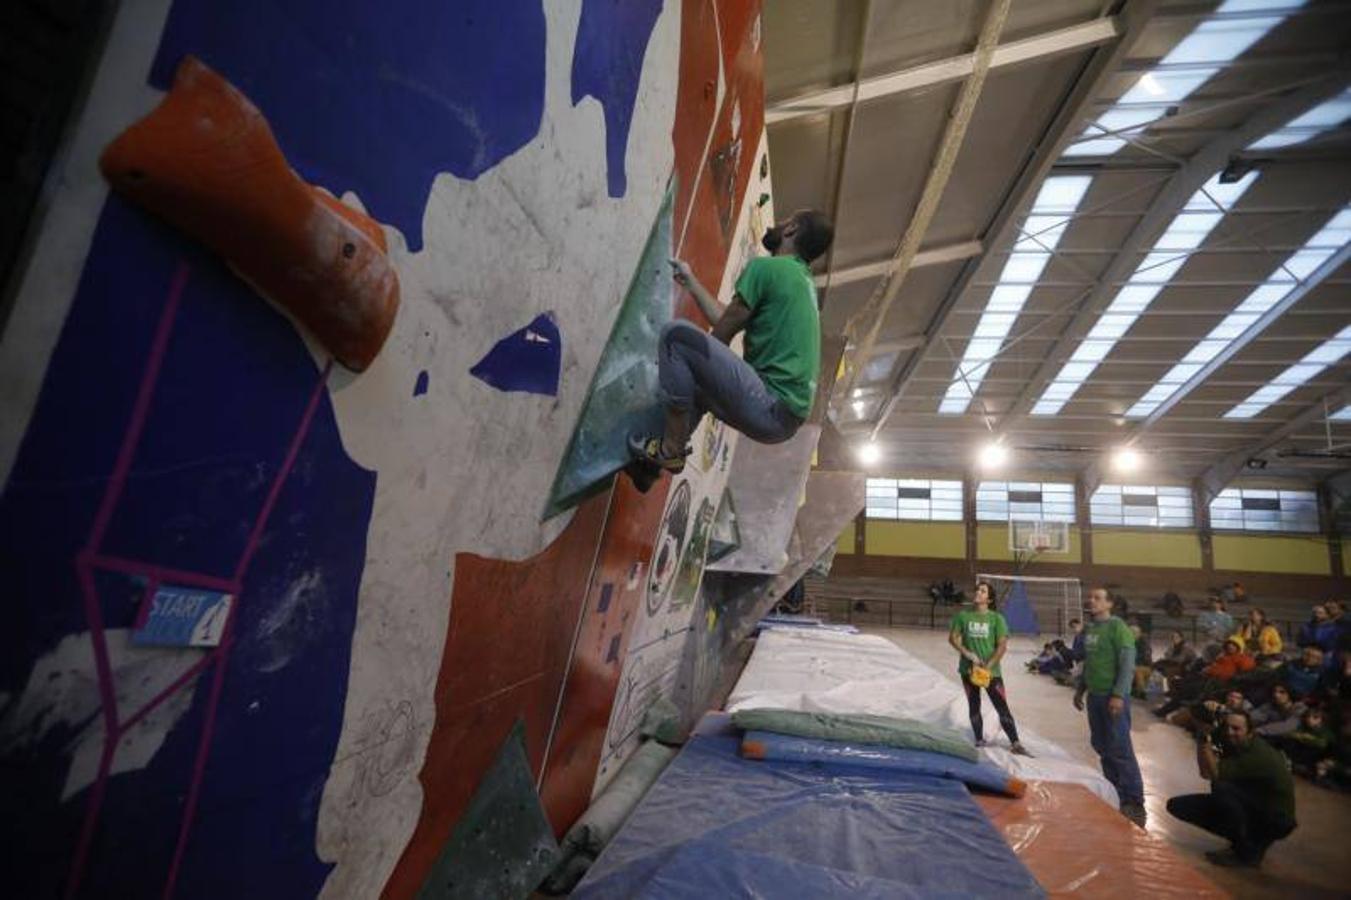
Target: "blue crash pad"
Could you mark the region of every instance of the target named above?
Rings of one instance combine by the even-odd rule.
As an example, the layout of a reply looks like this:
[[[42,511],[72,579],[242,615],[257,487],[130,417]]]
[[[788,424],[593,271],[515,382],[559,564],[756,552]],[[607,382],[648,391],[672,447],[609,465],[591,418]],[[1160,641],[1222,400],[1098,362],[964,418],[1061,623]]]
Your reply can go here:
[[[741,736],[724,713],[707,716],[572,893],[573,898],[746,896],[763,897],[969,898],[973,896],[1042,897],[1046,896],[960,782],[939,778],[823,763],[757,762],[738,757]]]
[[[982,762],[972,762],[942,753],[881,745],[816,739],[762,731],[746,731],[742,743],[756,746],[756,760],[813,763],[830,763],[952,779],[973,787],[1013,796],[1021,796],[1026,785],[993,764]]]

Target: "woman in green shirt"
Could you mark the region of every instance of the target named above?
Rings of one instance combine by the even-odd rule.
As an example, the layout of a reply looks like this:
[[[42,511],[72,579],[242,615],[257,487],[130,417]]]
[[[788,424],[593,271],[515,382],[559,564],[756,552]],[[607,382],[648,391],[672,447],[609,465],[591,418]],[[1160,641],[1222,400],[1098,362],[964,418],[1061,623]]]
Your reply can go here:
[[[1008,627],[1004,617],[991,609],[994,596],[993,588],[988,582],[980,581],[975,588],[974,610],[963,610],[953,617],[948,641],[959,654],[959,672],[968,702],[969,716],[977,747],[985,745],[981,707],[980,687],[971,680],[972,668],[978,666],[988,671],[990,677],[985,689],[998,714],[1001,725],[1010,740],[1012,753],[1030,756],[1019,740],[1015,721],[1008,706],[999,662],[1007,650]]]

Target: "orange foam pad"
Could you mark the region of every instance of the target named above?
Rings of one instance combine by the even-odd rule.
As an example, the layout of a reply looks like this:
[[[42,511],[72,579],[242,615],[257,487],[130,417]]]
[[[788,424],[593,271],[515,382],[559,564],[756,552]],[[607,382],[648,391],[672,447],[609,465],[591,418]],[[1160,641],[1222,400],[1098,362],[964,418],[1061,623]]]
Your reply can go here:
[[[100,168],[115,190],[209,246],[262,294],[295,316],[342,365],[361,372],[374,360],[392,328],[399,301],[399,279],[388,258],[384,234],[376,221],[301,180],[289,166],[261,112],[223,77],[190,55],[179,65],[172,88],[155,110],[128,128],[102,153]]]
[[[1029,782],[1026,792],[1018,800],[984,793],[972,795],[1003,835],[1009,845],[1051,897],[1089,897],[1104,900],[1134,900],[1138,898],[1225,898],[1230,896],[1194,868],[1162,839],[1138,828],[1082,785],[1053,782]]]

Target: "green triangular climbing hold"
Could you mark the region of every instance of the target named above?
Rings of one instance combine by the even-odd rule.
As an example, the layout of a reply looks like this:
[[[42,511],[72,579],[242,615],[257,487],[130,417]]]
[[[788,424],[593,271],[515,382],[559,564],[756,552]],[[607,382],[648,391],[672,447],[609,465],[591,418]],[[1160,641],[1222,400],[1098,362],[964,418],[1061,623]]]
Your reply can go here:
[[[668,187],[595,373],[577,425],[556,475],[544,513],[545,519],[557,515],[607,487],[609,478],[629,462],[628,437],[633,432],[660,433],[663,423],[662,411],[657,399],[657,342],[662,327],[672,319],[673,291],[668,260],[671,253],[673,182]]]

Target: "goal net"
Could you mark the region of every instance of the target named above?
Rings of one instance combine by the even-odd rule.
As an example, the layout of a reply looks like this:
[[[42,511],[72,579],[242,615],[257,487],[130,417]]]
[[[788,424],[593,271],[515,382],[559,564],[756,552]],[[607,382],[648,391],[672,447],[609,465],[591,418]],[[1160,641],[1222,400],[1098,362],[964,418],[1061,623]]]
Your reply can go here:
[[[978,574],[977,579],[989,582],[994,589],[997,610],[1002,613],[1007,621],[1011,632],[1018,634],[1049,634],[1064,637],[1068,635],[1070,620],[1083,618],[1081,584],[1077,578],[984,574]]]

